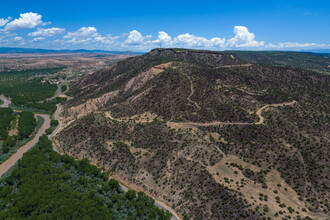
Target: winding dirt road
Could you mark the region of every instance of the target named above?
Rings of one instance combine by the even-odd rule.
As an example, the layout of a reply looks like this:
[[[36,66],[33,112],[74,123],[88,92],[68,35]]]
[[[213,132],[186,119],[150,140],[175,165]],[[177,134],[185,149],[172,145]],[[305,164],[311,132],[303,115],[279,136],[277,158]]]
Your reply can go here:
[[[270,104],[266,105],[258,110],[256,113],[259,118],[259,121],[253,124],[260,125],[258,124],[263,124],[265,119],[262,115],[262,111],[268,108],[269,107],[280,107],[289,106],[293,105],[297,103],[298,102],[294,100],[290,102],[286,102],[278,104]]]
[[[248,123],[250,122],[225,122],[217,121],[205,123],[193,122],[185,122],[179,123],[181,122],[176,122],[176,124],[181,125],[202,126],[201,127],[215,126],[222,125],[260,125],[264,123],[265,119],[262,115],[262,112],[268,108],[271,107],[281,107],[293,105],[297,103],[298,102],[294,100],[290,102],[288,102],[277,104],[268,104],[262,107],[256,111],[256,115],[260,118],[259,119],[257,122]]]
[[[210,126],[227,125],[259,125],[264,124],[265,119],[262,115],[263,111],[270,107],[279,107],[290,106],[294,105],[298,102],[294,100],[293,101],[276,104],[267,104],[256,111],[256,115],[260,118],[257,122],[230,122],[216,121],[203,123],[201,122],[169,122],[178,126],[193,126],[206,127]],[[191,100],[191,98],[195,92],[193,82],[191,78],[191,77],[184,73],[181,74],[187,77],[190,82],[190,90],[191,90],[190,94],[187,98],[187,101],[191,103],[197,107],[199,111],[201,108],[197,102]],[[110,112],[106,112],[105,115],[112,120],[114,120],[120,122],[125,121],[122,119],[115,118],[111,116]],[[225,66],[223,67],[242,66],[249,66],[252,64],[242,64],[240,65],[233,65]],[[249,94],[248,92],[244,91],[245,92]],[[250,95],[254,95],[256,94],[252,94]]]
[[[216,67],[217,69],[220,68],[224,68],[239,67],[248,67],[253,65],[251,64],[236,64],[232,65],[225,65]]]
[[[248,123],[250,122],[226,122],[216,121],[204,123],[194,122],[172,122],[170,123],[175,123],[177,125],[186,126],[184,125],[193,126],[208,127],[208,126],[229,125],[259,125],[264,123],[265,119],[262,115],[262,112],[266,109],[270,107],[278,107],[294,105],[298,102],[294,100],[290,102],[286,102],[278,104],[268,104],[262,107],[256,111],[256,114],[259,118],[258,122]],[[201,108],[197,102],[191,100],[192,95],[193,97],[194,91],[194,86],[191,77],[184,73],[181,73],[189,79],[190,83],[190,88],[191,92],[189,96],[187,97],[187,101],[194,104],[200,111]],[[243,67],[241,66],[248,67],[252,65],[253,64],[240,64],[238,65],[230,65],[220,66],[223,67]]]
[[[194,85],[192,80],[191,77],[184,73],[181,74],[185,76],[189,79],[190,83],[190,88],[191,92],[189,96],[187,98],[188,102],[192,103],[199,111],[201,108],[198,104],[197,102],[191,100],[191,98],[193,95],[195,91],[194,90]]]

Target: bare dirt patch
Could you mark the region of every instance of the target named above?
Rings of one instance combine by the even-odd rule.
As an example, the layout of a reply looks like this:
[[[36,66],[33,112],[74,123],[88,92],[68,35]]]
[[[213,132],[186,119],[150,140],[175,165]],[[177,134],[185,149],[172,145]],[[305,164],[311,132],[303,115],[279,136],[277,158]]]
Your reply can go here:
[[[50,54],[0,54],[0,71],[9,69],[13,70],[34,69],[48,68],[61,67],[66,66],[67,72],[77,72],[89,74],[95,71],[103,68],[116,61],[132,56],[130,55],[99,54],[77,53],[59,53],[57,54],[54,53]]]
[[[16,129],[11,129],[13,130],[9,130],[8,135],[11,136],[18,135],[18,130]]]
[[[109,101],[118,95],[119,91],[120,90],[116,90],[105,94],[98,98],[90,99],[88,100],[84,103],[77,106],[72,107],[68,109],[67,108],[68,115],[69,116],[65,117],[65,122],[63,119],[63,123],[67,123],[66,124],[70,121],[80,118],[92,112],[94,112],[96,111],[103,106]],[[66,126],[65,124],[64,127]]]
[[[261,169],[258,167],[248,163],[233,155],[228,155],[218,163],[213,166],[208,166],[207,169],[216,181],[217,182],[225,186],[238,192],[242,193],[242,198],[246,200],[255,207],[259,206],[261,211],[266,204],[269,209],[267,215],[273,218],[275,214],[281,211],[284,212],[283,216],[279,215],[279,217],[283,217],[285,215],[295,216],[299,215],[295,212],[298,211],[300,216],[304,217],[309,216],[318,219],[326,219],[325,215],[309,212],[303,201],[299,201],[299,197],[292,187],[285,182],[278,171],[272,170],[266,175],[265,179],[267,187],[265,189],[261,183],[255,182],[244,176],[242,172],[238,168],[228,165],[231,163],[235,163],[241,165],[245,168],[248,168],[258,173]],[[288,207],[292,207],[295,211],[292,213],[289,212]],[[281,209],[280,204],[285,204],[287,206],[282,208]],[[304,207],[308,211],[306,212],[301,211]],[[280,199],[280,203],[276,199],[277,195]],[[268,199],[264,199],[266,195]]]
[[[129,91],[133,92],[140,88],[157,75],[164,71],[165,70],[172,65],[172,62],[168,62],[170,63],[161,64],[153,67],[146,71],[141,73],[137,76],[128,81],[126,85],[125,84],[124,92],[128,92]]]

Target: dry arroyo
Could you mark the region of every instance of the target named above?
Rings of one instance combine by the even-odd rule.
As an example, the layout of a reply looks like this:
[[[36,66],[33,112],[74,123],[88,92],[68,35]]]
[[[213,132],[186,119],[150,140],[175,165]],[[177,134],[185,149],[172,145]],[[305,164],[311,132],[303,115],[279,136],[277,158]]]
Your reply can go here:
[[[22,158],[23,154],[33,147],[39,140],[39,136],[40,138],[50,126],[50,116],[48,115],[36,114],[36,116],[40,116],[44,118],[44,122],[42,126],[38,131],[34,138],[23,146],[17,150],[17,152],[13,154],[10,158],[0,165],[0,177],[5,173],[21,158]]]

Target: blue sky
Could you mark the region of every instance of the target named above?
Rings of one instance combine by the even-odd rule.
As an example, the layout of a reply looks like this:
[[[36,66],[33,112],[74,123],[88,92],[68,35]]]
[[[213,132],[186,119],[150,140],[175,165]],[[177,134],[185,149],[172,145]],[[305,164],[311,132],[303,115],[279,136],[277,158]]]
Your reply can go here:
[[[273,0],[245,1],[241,0],[229,1],[172,1],[111,1],[107,0],[79,1],[74,0],[42,1],[37,0],[23,1],[7,1],[1,0],[0,17],[0,46],[59,49],[95,49],[118,50],[147,51],[155,47],[180,47],[217,50],[237,49],[258,50],[287,50],[330,49],[330,0]]]

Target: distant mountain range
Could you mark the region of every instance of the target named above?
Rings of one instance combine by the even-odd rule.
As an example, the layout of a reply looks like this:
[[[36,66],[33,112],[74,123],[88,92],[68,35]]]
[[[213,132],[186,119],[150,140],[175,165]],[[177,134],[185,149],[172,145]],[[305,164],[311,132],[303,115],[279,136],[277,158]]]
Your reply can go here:
[[[59,50],[47,49],[43,49],[23,48],[18,48],[4,47],[0,47],[0,53],[44,53],[42,54],[51,53],[100,53],[119,54],[137,54],[135,55],[141,54],[145,54],[141,52],[123,51],[116,51],[96,50],[87,50],[83,49],[71,50]]]
[[[316,49],[312,50],[304,50],[299,52],[306,52],[317,53],[321,53],[330,54],[330,49]]]
[[[63,50],[46,49],[22,48],[1,47],[0,48],[0,54],[3,53],[100,53],[121,54],[133,54],[138,55],[145,54],[145,52],[141,52],[123,51],[116,51],[96,50],[88,50],[84,49],[68,50],[69,49]],[[289,52],[296,52],[311,53],[315,53],[315,55],[325,56],[323,55],[326,54],[330,54],[330,49],[316,49],[314,50],[291,51],[286,51]],[[229,50],[225,52],[231,52],[231,50]],[[235,49],[234,52],[238,52]]]

